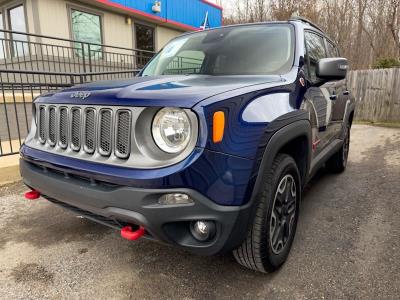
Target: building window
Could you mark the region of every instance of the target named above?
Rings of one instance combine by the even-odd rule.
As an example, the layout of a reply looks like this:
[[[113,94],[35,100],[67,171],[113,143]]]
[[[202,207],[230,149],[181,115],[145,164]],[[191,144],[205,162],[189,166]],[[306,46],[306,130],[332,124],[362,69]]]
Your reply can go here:
[[[25,56],[29,55],[29,51],[28,36],[25,34],[7,33],[0,31],[0,59]],[[5,7],[0,8],[0,30],[5,30],[16,31],[26,34],[27,30],[25,11],[23,4],[13,6]]]
[[[13,31],[26,32],[26,25],[25,14],[23,4],[15,7],[8,10],[9,29]],[[28,40],[26,35],[16,34],[12,34],[11,37],[12,41],[11,50],[13,57],[22,56],[28,55]]]
[[[152,27],[140,24],[135,24],[136,30],[136,45],[137,49],[150,51],[154,51],[154,28]]]
[[[155,49],[155,39],[154,28],[152,27],[141,24],[135,24],[135,26],[136,48],[142,50],[151,51],[153,52]],[[141,68],[148,62],[153,55],[153,53],[148,53],[143,51],[138,51],[137,55],[137,65],[140,69]]]
[[[5,57],[5,51],[6,47],[5,40],[4,41],[5,37],[4,32],[0,31],[0,39],[1,43],[0,48],[0,59],[4,59]],[[4,23],[3,16],[3,15],[0,11],[0,30],[3,30],[4,28],[3,21]]]
[[[89,57],[100,59],[102,56],[102,47],[99,45],[92,45],[95,44],[102,44],[102,38],[101,17],[98,15],[90,13],[72,9],[71,14],[72,36],[74,40],[79,41],[74,46],[76,54],[81,57]],[[85,43],[78,43],[83,42]]]

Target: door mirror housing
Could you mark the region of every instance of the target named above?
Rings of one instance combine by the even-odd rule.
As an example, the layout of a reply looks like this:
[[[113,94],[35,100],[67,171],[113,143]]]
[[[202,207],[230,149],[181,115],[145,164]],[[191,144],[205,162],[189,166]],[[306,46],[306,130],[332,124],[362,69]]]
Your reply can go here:
[[[348,60],[345,58],[323,58],[318,61],[316,72],[316,76],[322,79],[333,80],[340,80],[345,78],[347,73],[348,67],[349,69]]]

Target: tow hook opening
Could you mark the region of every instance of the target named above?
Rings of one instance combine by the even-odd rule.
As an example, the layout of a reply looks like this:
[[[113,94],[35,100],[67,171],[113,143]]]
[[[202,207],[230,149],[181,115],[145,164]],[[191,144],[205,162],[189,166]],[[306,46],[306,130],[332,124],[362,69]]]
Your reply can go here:
[[[126,226],[122,228],[120,232],[122,237],[125,239],[132,241],[138,240],[140,238],[145,234],[145,228],[141,226],[139,226],[139,228],[135,230],[132,229],[132,226]]]
[[[33,190],[29,191],[24,194],[25,199],[30,200],[35,200],[39,198],[40,198],[41,195],[39,191]]]

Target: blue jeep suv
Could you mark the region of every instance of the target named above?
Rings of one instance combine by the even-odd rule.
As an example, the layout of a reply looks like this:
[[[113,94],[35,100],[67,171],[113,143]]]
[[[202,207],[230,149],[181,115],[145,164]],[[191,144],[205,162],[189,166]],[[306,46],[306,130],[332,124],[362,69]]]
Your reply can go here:
[[[315,172],[323,165],[336,173],[345,170],[348,155],[350,131],[355,106],[346,84],[347,60],[341,57],[333,41],[315,25],[304,19],[298,18],[286,21],[231,26],[185,34],[170,41],[145,67],[136,78],[85,84],[40,96],[34,102],[31,130],[21,149],[20,169],[24,182],[31,190],[25,197],[32,199],[41,196],[84,217],[119,230],[122,237],[132,241],[142,237],[168,243],[200,255],[212,255],[231,250],[239,263],[249,268],[263,272],[273,271],[284,263],[288,255],[295,235],[302,189]]]

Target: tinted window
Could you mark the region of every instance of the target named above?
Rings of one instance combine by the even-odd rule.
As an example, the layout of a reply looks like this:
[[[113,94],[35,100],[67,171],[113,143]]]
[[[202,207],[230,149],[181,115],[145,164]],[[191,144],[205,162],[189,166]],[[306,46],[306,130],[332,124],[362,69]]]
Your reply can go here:
[[[324,42],[324,40],[320,35],[309,32],[305,32],[306,56],[309,62],[309,76],[312,81],[316,81],[317,77],[316,76],[316,69],[318,60],[326,57]]]
[[[89,43],[102,44],[101,24],[101,20],[99,15],[89,13],[76,10],[72,10],[71,15],[72,33],[74,41],[75,40]],[[90,50],[86,44],[85,47],[82,51],[82,43],[75,43],[76,53],[80,56],[89,56],[96,58],[102,58],[102,51],[101,46],[97,45],[90,45]]]
[[[245,75],[268,74],[281,74],[289,71],[292,66],[294,57],[293,36],[293,29],[291,25],[264,25],[253,25],[229,27],[190,34],[175,39],[168,43],[143,72],[143,76],[154,75],[164,75],[171,74],[171,62],[183,62],[175,65],[174,74],[198,74],[221,75]]]

